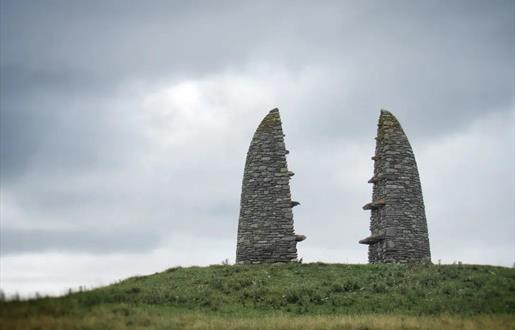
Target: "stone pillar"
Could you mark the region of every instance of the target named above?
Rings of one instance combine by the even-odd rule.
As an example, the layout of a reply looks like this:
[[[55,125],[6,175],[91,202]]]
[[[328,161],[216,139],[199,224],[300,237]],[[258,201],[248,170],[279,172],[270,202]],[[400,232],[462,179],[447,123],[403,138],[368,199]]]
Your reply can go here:
[[[369,263],[377,263],[396,262],[400,263],[413,262],[431,262],[427,224],[421,186],[416,161],[410,144],[401,126],[395,117],[389,111],[381,110],[378,127],[374,160],[374,175],[369,181],[373,186],[372,202],[365,205],[362,209],[371,210],[370,236],[358,242],[369,245]]]
[[[306,238],[302,235],[294,235],[292,207],[297,206],[298,202],[292,201],[289,182],[293,172],[288,171],[286,157],[289,152],[285,149],[284,136],[278,109],[273,109],[262,121],[258,127],[251,142],[247,155],[242,186],[236,257],[236,263],[257,263],[288,262],[297,259],[296,243]]]

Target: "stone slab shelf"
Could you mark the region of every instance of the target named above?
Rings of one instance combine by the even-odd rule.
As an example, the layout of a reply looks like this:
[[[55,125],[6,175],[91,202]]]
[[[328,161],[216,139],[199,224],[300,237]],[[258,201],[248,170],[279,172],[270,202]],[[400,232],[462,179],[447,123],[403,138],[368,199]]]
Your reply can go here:
[[[382,180],[385,180],[394,179],[394,176],[390,174],[379,174],[374,176],[367,182],[370,183],[376,183]]]
[[[378,234],[372,235],[366,238],[359,241],[360,244],[364,244],[369,245],[374,244],[385,239],[385,235],[384,233],[380,233]]]
[[[294,207],[300,205],[300,202],[296,201],[292,201],[291,203],[291,207]]]
[[[384,206],[385,204],[385,203],[384,199],[379,199],[376,201],[374,201],[363,206],[363,210],[372,210],[377,209]]]
[[[295,241],[298,242],[304,241],[307,237],[304,235],[295,235]]]

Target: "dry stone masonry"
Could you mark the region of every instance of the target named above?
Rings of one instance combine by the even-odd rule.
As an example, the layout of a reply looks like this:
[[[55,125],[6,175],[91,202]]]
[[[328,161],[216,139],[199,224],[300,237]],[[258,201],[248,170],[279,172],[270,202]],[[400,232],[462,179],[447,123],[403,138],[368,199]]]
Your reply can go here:
[[[358,242],[369,245],[368,257],[370,263],[401,262],[430,262],[431,258],[426,218],[421,186],[416,161],[410,144],[401,126],[395,117],[389,111],[381,110],[377,131],[375,156],[371,157],[374,161],[374,175],[369,181],[373,186],[372,201],[364,206],[363,210],[371,210],[370,236]]]
[[[304,235],[295,235],[294,231],[292,207],[300,204],[291,200],[289,181],[294,174],[288,170],[286,156],[289,152],[285,149],[284,136],[278,109],[273,109],[261,122],[254,135],[247,154],[242,187],[236,258],[236,263],[261,263],[288,262],[297,259],[296,243],[305,239]]]

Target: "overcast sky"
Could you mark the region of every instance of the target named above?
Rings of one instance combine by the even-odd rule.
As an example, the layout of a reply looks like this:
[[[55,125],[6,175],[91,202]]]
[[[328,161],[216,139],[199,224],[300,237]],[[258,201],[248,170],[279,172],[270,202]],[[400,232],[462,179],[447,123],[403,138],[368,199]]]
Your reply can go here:
[[[0,1],[0,158],[1,172],[0,209],[1,229],[0,288],[8,293],[61,293],[70,287],[103,285],[132,275],[153,273],[174,266],[217,264],[227,258],[234,263],[242,177],[246,153],[255,128],[272,107],[280,107],[290,169],[296,173],[291,182],[293,198],[303,204],[293,210],[296,232],[309,238],[298,245],[298,255],[306,262],[367,263],[367,247],[356,242],[369,235],[369,213],[360,208],[371,200],[372,186],[366,182],[372,175],[377,120],[382,107],[396,114],[410,140],[418,162],[426,208],[433,262],[455,262],[510,266],[514,263],[515,235],[514,84],[515,2],[511,1],[173,1]]]

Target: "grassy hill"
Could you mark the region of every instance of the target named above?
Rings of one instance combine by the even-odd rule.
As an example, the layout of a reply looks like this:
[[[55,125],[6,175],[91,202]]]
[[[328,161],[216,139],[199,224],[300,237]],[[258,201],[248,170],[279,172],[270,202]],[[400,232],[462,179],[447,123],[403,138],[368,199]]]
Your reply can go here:
[[[355,265],[314,263],[310,264],[249,265],[172,268],[154,275],[133,277],[112,285],[85,292],[74,293],[58,298],[45,298],[19,302],[13,301],[0,303],[0,329],[36,329],[71,328],[84,329],[163,328],[257,329],[270,328],[293,329],[353,329],[418,328],[422,329],[451,328],[479,329],[490,328],[515,328],[515,269],[487,266],[459,265]]]

